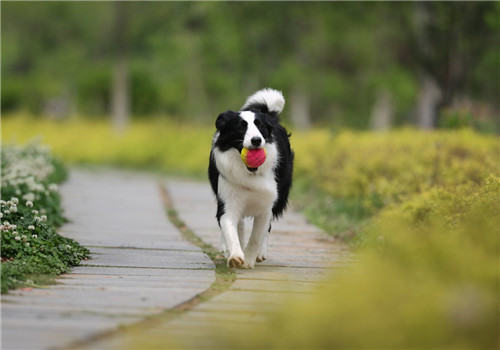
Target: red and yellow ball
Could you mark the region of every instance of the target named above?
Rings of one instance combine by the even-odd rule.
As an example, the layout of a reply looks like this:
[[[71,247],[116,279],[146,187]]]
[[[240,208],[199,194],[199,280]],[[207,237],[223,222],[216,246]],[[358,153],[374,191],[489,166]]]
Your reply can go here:
[[[241,152],[241,158],[245,165],[250,168],[257,168],[263,164],[265,162],[266,158],[266,152],[264,148],[260,148],[254,149],[243,148]]]

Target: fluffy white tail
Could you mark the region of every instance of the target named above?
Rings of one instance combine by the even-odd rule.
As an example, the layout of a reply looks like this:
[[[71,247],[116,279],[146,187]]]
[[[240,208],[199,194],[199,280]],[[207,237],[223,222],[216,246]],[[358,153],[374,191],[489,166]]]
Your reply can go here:
[[[283,109],[285,104],[285,100],[281,91],[276,90],[268,88],[266,88],[256,92],[252,95],[248,97],[246,101],[241,110],[249,110],[255,108],[261,110],[265,107],[268,112],[277,114],[281,113]],[[263,112],[266,112],[264,109]]]

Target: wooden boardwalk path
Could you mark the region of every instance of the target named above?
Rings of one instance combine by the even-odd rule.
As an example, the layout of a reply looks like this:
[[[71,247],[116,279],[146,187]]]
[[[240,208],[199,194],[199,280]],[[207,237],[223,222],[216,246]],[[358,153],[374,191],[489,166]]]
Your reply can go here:
[[[270,239],[269,259],[259,264],[252,270],[236,269],[237,279],[227,290],[206,301],[198,304],[174,318],[150,323],[131,332],[120,332],[96,342],[90,343],[83,349],[171,349],[197,349],[206,348],[221,349],[220,344],[212,337],[214,328],[220,332],[239,325],[243,326],[255,322],[260,322],[271,314],[273,310],[292,298],[307,298],[314,287],[318,286],[323,278],[332,271],[331,266],[344,265],[349,261],[349,255],[344,246],[337,244],[321,230],[307,223],[302,215],[291,210],[279,221],[274,223]],[[218,247],[220,243],[220,233],[214,218],[214,203],[213,196],[207,183],[169,180],[165,182],[173,204],[180,218],[204,241]]]
[[[320,230],[306,222],[302,216],[290,210],[283,219],[274,223],[270,240],[269,259],[252,270],[236,270],[236,279],[233,284],[209,300],[195,303],[174,316],[162,317],[161,311],[175,307],[208,289],[215,279],[214,264],[200,249],[184,240],[177,229],[167,220],[156,180],[152,177],[115,171],[74,171],[69,182],[63,186],[64,207],[71,222],[62,228],[61,233],[77,240],[92,250],[92,258],[59,279],[57,285],[30,291],[14,291],[2,298],[2,349],[82,348],[87,349],[134,349],[167,347],[198,348],[218,348],[210,336],[211,327],[258,322],[268,316],[274,307],[282,304],[288,297],[307,298],[312,288],[320,284],[332,265],[346,263],[348,252]],[[214,217],[215,203],[208,184],[181,180],[169,180],[164,182],[178,215],[197,236],[213,246],[219,247],[219,231]],[[117,329],[124,324],[136,324],[133,332]],[[161,314],[154,322],[141,322],[147,315]]]
[[[72,171],[69,181],[61,187],[65,216],[71,221],[59,230],[64,235],[75,239],[90,249],[93,257],[57,280],[58,284],[28,291],[16,290],[2,296],[2,349],[38,349],[59,348],[117,328],[121,325],[136,322],[147,316],[175,306],[193,297],[208,288],[215,279],[214,265],[199,248],[185,241],[174,226],[167,219],[160,196],[156,178],[114,171]]]

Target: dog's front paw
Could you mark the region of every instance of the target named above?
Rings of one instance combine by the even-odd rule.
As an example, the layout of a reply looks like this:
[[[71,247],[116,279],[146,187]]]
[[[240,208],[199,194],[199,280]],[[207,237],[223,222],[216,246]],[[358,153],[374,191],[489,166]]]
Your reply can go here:
[[[235,255],[231,255],[227,260],[227,266],[231,268],[247,268],[245,267],[246,263],[244,257],[239,255],[233,254]]]

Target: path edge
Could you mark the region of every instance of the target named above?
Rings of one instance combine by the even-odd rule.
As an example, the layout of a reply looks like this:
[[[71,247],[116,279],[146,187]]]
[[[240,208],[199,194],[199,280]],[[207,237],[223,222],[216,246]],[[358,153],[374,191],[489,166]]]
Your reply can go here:
[[[165,310],[158,314],[146,316],[143,320],[138,321],[128,325],[122,325],[115,329],[104,331],[85,339],[76,341],[61,347],[54,348],[54,350],[87,348],[93,344],[114,336],[140,331],[144,327],[153,327],[158,324],[168,322],[197,306],[228,290],[236,280],[237,276],[235,272],[227,267],[224,256],[214,246],[204,241],[191,229],[186,224],[179,216],[172,199],[165,184],[159,181],[158,186],[161,199],[169,221],[177,228],[183,239],[200,248],[205,255],[215,264],[215,281],[205,290],[171,308]]]

